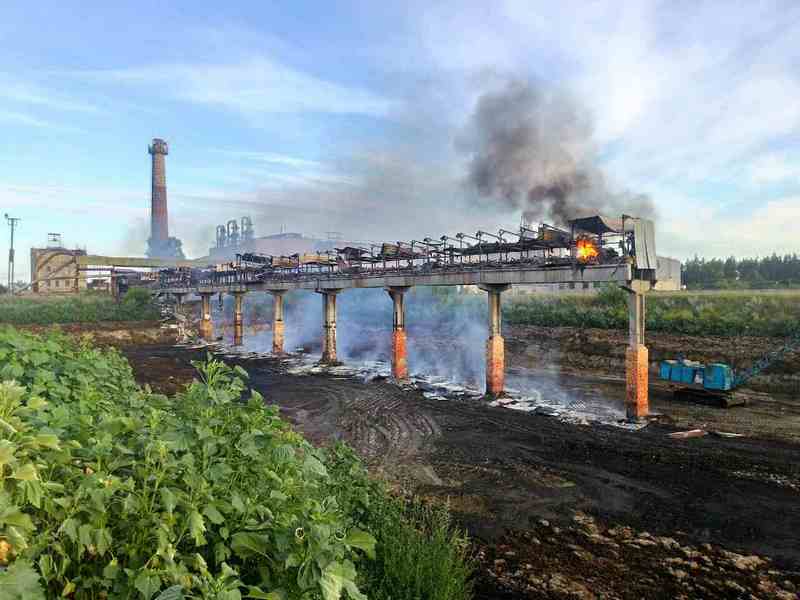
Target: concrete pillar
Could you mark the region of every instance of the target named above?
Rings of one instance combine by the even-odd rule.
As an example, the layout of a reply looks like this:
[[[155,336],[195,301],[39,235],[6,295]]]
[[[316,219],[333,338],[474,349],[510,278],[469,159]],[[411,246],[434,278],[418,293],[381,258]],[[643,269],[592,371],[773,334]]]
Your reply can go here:
[[[395,379],[402,381],[408,379],[407,348],[407,340],[404,319],[404,296],[409,287],[390,287],[387,291],[393,302],[392,358],[391,360],[392,374]]]
[[[200,332],[200,336],[207,341],[211,341],[213,334],[213,326],[211,316],[211,293],[201,293],[201,311]]]
[[[234,345],[242,345],[243,341],[243,299],[246,292],[233,292],[234,300]]]
[[[488,292],[488,311],[489,335],[486,345],[486,395],[494,397],[502,395],[504,388],[504,340],[502,336],[501,307],[501,293],[509,289],[510,285],[504,284],[486,284],[478,287],[483,290]]]
[[[320,362],[324,364],[338,364],[336,345],[336,296],[340,290],[317,290],[323,297],[323,345],[322,354]]]
[[[645,330],[645,297],[644,293],[649,287],[649,283],[643,282],[632,282],[638,284],[646,283],[646,285],[633,285],[628,289],[629,329],[629,344],[626,350],[626,415],[629,421],[637,421],[649,415],[649,397],[648,393],[649,375],[649,369],[648,350],[645,344],[644,334]]]
[[[284,298],[285,290],[273,290],[268,293],[272,294],[274,301],[274,308],[272,326],[273,335],[272,352],[275,354],[284,354]]]

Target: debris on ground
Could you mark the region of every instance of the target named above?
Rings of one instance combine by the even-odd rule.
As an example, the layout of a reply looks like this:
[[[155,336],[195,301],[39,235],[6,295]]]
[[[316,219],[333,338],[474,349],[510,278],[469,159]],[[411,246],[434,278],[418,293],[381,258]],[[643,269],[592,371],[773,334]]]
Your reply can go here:
[[[692,430],[675,432],[668,434],[668,437],[675,439],[684,439],[702,437],[708,433],[704,430],[700,429],[694,429]]]
[[[528,531],[506,534],[497,544],[480,543],[476,555],[479,565],[478,594],[498,586],[511,597],[530,598],[583,598],[587,599],[646,598],[763,598],[796,599],[800,586],[800,572],[783,573],[766,557],[732,552],[707,543],[697,545],[688,543],[679,536],[662,536],[624,526],[607,527],[588,514],[577,512],[570,523],[556,525],[541,519]]]

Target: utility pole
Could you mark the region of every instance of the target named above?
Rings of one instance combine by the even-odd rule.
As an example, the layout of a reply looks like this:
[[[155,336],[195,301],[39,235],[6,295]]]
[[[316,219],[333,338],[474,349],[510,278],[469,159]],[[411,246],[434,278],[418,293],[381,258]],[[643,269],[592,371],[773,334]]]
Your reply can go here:
[[[14,262],[15,258],[14,249],[14,232],[18,222],[20,221],[20,218],[11,217],[5,212],[5,218],[9,224],[10,228],[10,245],[8,261],[8,293],[13,295],[14,271]]]

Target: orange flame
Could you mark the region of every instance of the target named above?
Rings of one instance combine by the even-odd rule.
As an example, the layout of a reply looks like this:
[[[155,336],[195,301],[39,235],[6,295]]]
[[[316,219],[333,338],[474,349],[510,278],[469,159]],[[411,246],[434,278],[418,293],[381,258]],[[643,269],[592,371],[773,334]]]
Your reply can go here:
[[[577,239],[576,246],[576,251],[577,257],[580,261],[587,262],[596,259],[599,254],[597,247],[592,240],[585,238]]]

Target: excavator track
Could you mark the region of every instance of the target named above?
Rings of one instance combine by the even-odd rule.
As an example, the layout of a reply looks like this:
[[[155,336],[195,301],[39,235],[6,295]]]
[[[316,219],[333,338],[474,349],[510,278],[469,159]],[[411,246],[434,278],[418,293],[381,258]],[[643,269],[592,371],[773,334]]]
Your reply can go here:
[[[728,408],[736,406],[742,406],[747,404],[746,396],[732,391],[721,391],[709,390],[698,387],[686,387],[675,389],[673,393],[676,400],[701,404],[724,408]]]

